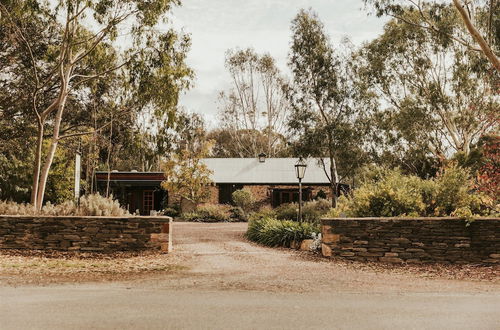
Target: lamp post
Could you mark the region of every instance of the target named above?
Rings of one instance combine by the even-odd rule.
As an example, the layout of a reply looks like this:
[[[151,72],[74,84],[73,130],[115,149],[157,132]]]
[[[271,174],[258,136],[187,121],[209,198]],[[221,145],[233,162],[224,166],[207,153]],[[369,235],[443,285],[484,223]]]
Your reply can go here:
[[[304,161],[302,157],[300,157],[298,161],[295,165],[296,175],[299,181],[299,206],[298,221],[302,223],[302,179],[304,178],[305,172],[307,165],[305,161]]]

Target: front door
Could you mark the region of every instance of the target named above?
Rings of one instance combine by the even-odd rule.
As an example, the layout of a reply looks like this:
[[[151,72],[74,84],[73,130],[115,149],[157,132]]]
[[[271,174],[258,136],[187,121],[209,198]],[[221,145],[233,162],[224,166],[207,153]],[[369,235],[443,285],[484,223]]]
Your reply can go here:
[[[154,210],[154,191],[152,190],[144,190],[143,193],[143,209],[141,213],[144,215],[150,215],[150,211],[153,210]]]

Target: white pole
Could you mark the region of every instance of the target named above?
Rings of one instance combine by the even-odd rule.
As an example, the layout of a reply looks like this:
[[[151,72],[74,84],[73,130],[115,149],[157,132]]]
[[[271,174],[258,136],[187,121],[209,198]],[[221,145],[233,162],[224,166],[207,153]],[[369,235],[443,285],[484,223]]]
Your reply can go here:
[[[81,168],[81,156],[79,151],[76,152],[75,163],[74,183],[74,194],[75,200],[78,204],[79,203],[80,193],[80,188]]]

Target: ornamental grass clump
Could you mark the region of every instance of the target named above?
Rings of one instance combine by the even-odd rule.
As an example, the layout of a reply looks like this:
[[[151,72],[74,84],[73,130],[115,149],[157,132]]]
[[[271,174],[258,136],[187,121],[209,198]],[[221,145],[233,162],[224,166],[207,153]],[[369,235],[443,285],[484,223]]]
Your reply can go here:
[[[48,201],[38,213],[31,204],[17,203],[9,201],[0,201],[0,214],[5,215],[36,215],[59,216],[124,216],[129,215],[128,211],[122,208],[118,202],[111,197],[105,197],[98,194],[81,196],[79,207],[74,201],[66,201],[60,204],[52,204]]]
[[[279,220],[274,218],[264,217],[265,218],[255,219],[249,222],[248,228],[246,234],[248,239],[260,244],[272,247],[290,247],[292,241],[299,242],[305,239],[310,239],[317,236],[319,229],[317,225],[311,223],[291,221],[289,220]]]
[[[102,196],[99,194],[92,194],[90,195],[85,195],[80,198],[80,204],[77,210],[77,215],[86,216],[122,216],[129,215],[129,212],[121,207],[118,201],[113,199],[113,196],[107,197]]]

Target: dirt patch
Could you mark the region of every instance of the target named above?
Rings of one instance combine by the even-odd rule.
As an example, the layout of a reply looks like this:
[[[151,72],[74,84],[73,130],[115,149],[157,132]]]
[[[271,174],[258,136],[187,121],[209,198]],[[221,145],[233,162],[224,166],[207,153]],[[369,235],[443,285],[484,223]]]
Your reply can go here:
[[[83,253],[74,253],[51,251],[4,250],[0,252],[0,284],[14,285],[27,284],[43,284],[77,282],[94,282],[139,279],[152,274],[168,275],[184,271],[186,268],[178,263],[175,259],[157,251],[115,253],[111,254]]]

